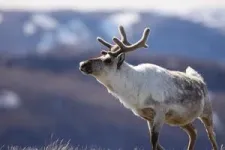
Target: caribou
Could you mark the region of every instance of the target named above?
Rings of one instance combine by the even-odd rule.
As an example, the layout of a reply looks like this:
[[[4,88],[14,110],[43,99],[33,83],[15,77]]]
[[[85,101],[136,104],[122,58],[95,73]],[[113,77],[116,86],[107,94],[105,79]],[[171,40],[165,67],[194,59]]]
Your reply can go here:
[[[189,142],[187,148],[189,150],[193,150],[196,141],[197,133],[196,129],[193,124],[194,120],[200,119],[204,125],[213,149],[216,150],[218,149],[213,126],[213,117],[212,104],[209,97],[206,83],[203,78],[199,73],[189,66],[187,68],[184,72],[180,71],[170,70],[154,64],[148,63],[143,63],[135,66],[125,61],[125,53],[131,52],[141,48],[148,48],[147,42],[150,29],[146,27],[140,40],[133,44],[129,43],[123,26],[119,26],[119,31],[121,38],[113,37],[114,45],[97,36],[97,40],[107,48],[107,50],[101,50],[101,56],[80,62],[79,67],[80,70],[83,74],[93,76],[101,84],[106,87],[107,91],[119,100],[124,106],[126,108],[130,110],[137,116],[147,121],[150,136],[150,140],[153,150],[164,150],[163,146],[160,145],[159,140],[160,131],[163,125],[166,124],[179,127],[185,131],[189,137]]]

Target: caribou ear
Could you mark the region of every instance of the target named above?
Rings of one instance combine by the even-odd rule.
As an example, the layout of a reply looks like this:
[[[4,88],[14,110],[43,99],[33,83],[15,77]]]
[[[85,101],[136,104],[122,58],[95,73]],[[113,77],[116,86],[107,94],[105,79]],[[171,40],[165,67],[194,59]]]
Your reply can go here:
[[[122,53],[118,55],[117,58],[118,60],[117,65],[117,69],[121,69],[120,68],[123,63],[125,59],[125,53]]]

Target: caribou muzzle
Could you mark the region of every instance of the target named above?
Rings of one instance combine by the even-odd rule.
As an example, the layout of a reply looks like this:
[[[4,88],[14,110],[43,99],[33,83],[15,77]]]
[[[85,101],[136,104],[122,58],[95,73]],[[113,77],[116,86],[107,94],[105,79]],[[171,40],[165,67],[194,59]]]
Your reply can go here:
[[[86,60],[88,61],[84,61],[80,62],[80,68],[79,66],[80,71],[86,74],[91,74],[93,72],[92,69],[92,64],[90,60]]]

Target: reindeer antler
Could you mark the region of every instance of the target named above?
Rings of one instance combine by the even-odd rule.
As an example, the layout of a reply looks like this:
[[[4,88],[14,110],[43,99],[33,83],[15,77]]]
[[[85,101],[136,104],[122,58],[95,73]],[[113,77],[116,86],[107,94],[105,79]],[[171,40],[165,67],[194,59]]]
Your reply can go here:
[[[97,40],[102,44],[110,49],[114,46],[112,45],[100,37],[97,37]]]
[[[130,45],[126,45],[124,42],[119,40],[118,38],[114,37],[113,40],[120,48],[118,51],[112,52],[108,52],[111,54],[115,56],[117,56],[121,53],[124,53],[136,50],[136,49],[144,47],[145,48],[149,47],[148,46],[146,43],[148,38],[149,32],[150,34],[150,29],[148,28],[146,28],[143,33],[142,37],[139,41],[134,44]]]
[[[127,38],[126,33],[123,26],[119,26],[119,30],[121,38],[121,40],[124,44],[128,45],[132,45],[128,42]]]
[[[114,37],[113,40],[116,44],[117,45],[113,45],[109,43],[100,37],[97,37],[97,39],[100,43],[109,48],[109,51],[103,51],[104,53],[108,53],[114,56],[118,56],[120,53],[124,53],[136,50],[136,49],[144,47],[145,48],[149,47],[148,46],[146,43],[148,38],[149,32],[150,34],[150,29],[148,28],[145,29],[143,33],[142,37],[139,41],[134,44],[130,44],[127,39],[127,37],[123,26],[119,26],[118,30],[119,30],[121,38],[121,40],[117,39],[119,38]]]
[[[128,45],[132,45],[128,42],[127,37],[123,26],[119,26],[119,28],[118,29],[121,37],[121,41],[125,44]],[[106,41],[100,37],[97,37],[98,42],[99,42],[105,46],[110,49],[111,52],[111,48],[114,46],[118,46],[117,45],[113,45]]]

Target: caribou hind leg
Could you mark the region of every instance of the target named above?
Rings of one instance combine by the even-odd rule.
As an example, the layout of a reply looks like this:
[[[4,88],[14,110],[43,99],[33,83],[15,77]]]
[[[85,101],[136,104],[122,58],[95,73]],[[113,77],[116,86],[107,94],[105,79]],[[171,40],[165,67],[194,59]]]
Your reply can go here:
[[[211,101],[210,101],[208,97],[205,102],[204,110],[202,115],[199,118],[204,125],[209,139],[212,146],[213,150],[218,150],[218,146],[216,141],[215,132],[214,134],[213,119],[213,114]]]
[[[209,117],[201,117],[200,119],[204,125],[206,129],[206,131],[208,135],[208,137],[212,145],[213,149],[214,150],[218,150],[218,148],[215,135],[214,133],[213,124],[212,117],[208,116]]]

